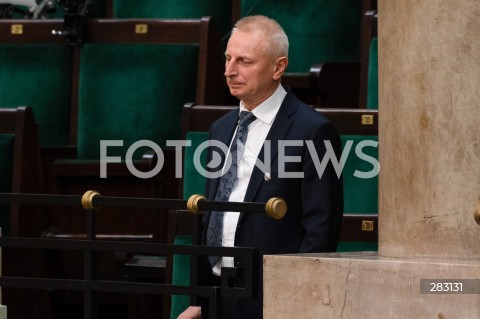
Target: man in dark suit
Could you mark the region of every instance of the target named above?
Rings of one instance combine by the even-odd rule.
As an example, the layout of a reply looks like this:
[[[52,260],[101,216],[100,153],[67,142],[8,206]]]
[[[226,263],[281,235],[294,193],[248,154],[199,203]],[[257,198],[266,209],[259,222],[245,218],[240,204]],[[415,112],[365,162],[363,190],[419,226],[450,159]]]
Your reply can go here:
[[[339,238],[343,208],[342,182],[330,161],[326,163],[325,159],[334,157],[340,158],[340,138],[331,123],[311,107],[297,99],[291,91],[287,90],[279,83],[288,63],[288,39],[283,30],[275,21],[263,16],[252,16],[241,19],[234,27],[226,49],[225,75],[231,94],[240,99],[240,109],[229,113],[214,123],[210,130],[209,139],[221,142],[238,155],[237,162],[234,166],[234,180],[229,190],[227,180],[221,180],[231,172],[224,172],[222,177],[207,179],[206,193],[208,200],[220,200],[254,202],[266,202],[272,197],[282,197],[287,205],[287,213],[283,219],[275,220],[263,214],[246,214],[235,212],[211,212],[206,214],[203,221],[203,244],[212,245],[212,233],[219,232],[215,235],[223,246],[257,247],[261,254],[285,254],[335,251]],[[260,286],[259,300],[226,300],[223,307],[224,318],[262,318],[262,294]],[[205,277],[215,278],[221,274],[221,268],[236,266],[238,262],[230,257],[211,260]],[[200,318],[202,314],[206,318],[207,306],[189,308],[178,318]],[[247,135],[241,150],[233,146],[239,135]],[[251,122],[242,129],[238,118],[253,115]],[[214,221],[218,220],[220,215],[221,230],[215,230]],[[227,167],[228,157],[223,156],[221,166]],[[256,159],[261,161],[263,165],[256,165]]]

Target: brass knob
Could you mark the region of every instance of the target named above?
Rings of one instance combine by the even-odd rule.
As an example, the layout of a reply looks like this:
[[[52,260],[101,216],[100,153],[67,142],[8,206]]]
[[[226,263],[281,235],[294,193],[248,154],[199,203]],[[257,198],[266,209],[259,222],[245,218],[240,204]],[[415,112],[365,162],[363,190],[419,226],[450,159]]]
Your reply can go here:
[[[93,190],[89,190],[83,194],[81,201],[82,205],[85,210],[90,210],[97,209],[99,208],[94,207],[93,202],[93,197],[97,196],[101,196],[99,192]]]
[[[281,198],[277,197],[273,197],[268,200],[265,206],[265,210],[267,215],[277,220],[282,219],[285,215],[287,210],[287,206],[285,201]]]
[[[480,226],[480,202],[478,202],[477,206],[474,212],[474,218],[478,225],[479,224]]]
[[[204,196],[196,194],[195,194],[191,196],[190,197],[187,202],[187,211],[195,215],[198,214],[199,211],[198,206],[198,202],[206,199]]]

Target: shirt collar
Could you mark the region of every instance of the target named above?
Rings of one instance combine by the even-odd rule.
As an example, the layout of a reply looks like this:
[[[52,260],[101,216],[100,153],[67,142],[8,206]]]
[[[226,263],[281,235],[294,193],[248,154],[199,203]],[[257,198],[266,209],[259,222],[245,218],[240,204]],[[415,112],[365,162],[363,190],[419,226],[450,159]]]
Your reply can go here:
[[[287,93],[283,86],[279,85],[273,94],[267,99],[259,105],[252,110],[252,112],[256,118],[269,125],[271,125]],[[249,111],[245,107],[242,101],[240,101],[240,106],[239,111]]]

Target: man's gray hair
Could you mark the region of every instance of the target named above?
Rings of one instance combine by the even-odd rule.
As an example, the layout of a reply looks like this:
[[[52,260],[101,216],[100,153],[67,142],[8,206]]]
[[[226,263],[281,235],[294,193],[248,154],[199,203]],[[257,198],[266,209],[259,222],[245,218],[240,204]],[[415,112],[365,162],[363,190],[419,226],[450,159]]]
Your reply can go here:
[[[252,16],[248,16],[241,19],[237,22],[232,30],[233,33],[238,30],[247,32],[254,31],[261,31],[265,34],[266,42],[266,48],[267,52],[276,58],[285,56],[288,57],[289,43],[288,38],[283,29],[275,20],[261,15],[256,15]]]

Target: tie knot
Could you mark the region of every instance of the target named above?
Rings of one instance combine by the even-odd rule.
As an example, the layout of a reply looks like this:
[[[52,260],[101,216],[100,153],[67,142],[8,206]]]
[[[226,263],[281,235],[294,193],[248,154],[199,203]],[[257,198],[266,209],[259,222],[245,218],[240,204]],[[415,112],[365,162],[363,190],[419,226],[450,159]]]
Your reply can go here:
[[[255,116],[252,112],[242,111],[240,114],[239,124],[237,125],[241,126],[246,127],[257,118]]]

